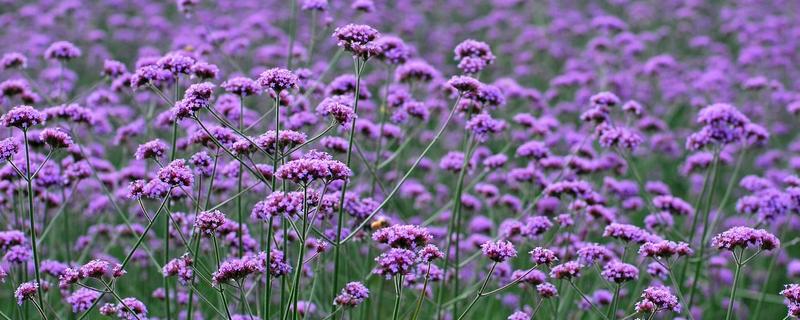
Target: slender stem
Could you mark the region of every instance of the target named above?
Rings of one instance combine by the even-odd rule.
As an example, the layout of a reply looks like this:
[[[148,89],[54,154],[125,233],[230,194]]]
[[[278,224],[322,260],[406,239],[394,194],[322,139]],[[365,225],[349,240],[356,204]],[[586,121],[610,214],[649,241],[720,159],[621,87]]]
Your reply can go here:
[[[308,213],[307,198],[307,187],[303,186],[303,205],[302,229],[297,234],[299,242],[299,251],[296,264],[292,290],[290,295],[291,303],[289,307],[292,308],[294,319],[299,319],[298,301],[300,286],[300,278],[302,273],[303,259],[305,252],[305,240],[304,235],[308,224],[307,217]],[[289,315],[289,311],[284,315],[284,320]]]
[[[612,299],[612,303],[608,316],[613,319],[616,319],[616,313],[618,306],[619,295],[621,287],[621,283],[618,283],[615,289],[614,294]]]
[[[165,266],[169,261],[169,256],[170,248],[169,244],[170,240],[170,224],[169,211],[165,214],[164,227],[164,261]],[[169,277],[163,277],[163,284],[165,295],[164,301],[165,303],[165,311],[167,319],[171,319],[169,289]],[[169,203],[167,206],[167,210],[169,210]]]
[[[497,262],[494,262],[491,267],[478,292],[475,297],[460,316],[456,320],[460,320],[464,318],[468,313],[471,309],[483,295],[483,291],[484,291],[497,265]]]
[[[244,209],[243,206],[243,195],[237,197],[238,238],[238,252],[240,259],[244,254],[243,231],[243,223],[244,225],[243,214]],[[240,105],[239,124],[239,130],[242,131],[244,126],[244,97],[240,95],[239,98]],[[242,189],[243,175],[243,162],[240,160],[239,165],[237,187],[237,192],[241,193]]]
[[[459,96],[449,114],[446,120],[434,137],[397,184],[381,203],[379,206],[374,209],[367,217],[363,219],[362,223],[351,230],[359,230],[365,227],[374,216],[378,214],[381,210],[393,197],[427,153],[438,140],[454,115],[461,97]],[[340,246],[353,238],[357,233],[352,231],[349,235],[340,241],[337,241],[339,247]]]
[[[272,291],[271,274],[269,271],[269,268],[271,264],[271,258],[273,226],[273,218],[271,215],[268,222],[267,231],[267,241],[266,245],[267,249],[266,268],[266,293],[264,298],[265,310],[264,315],[264,319],[268,319],[270,316],[270,300]]]
[[[402,276],[398,276],[394,278],[395,294],[395,301],[393,309],[392,318],[392,320],[397,320],[399,313],[399,308],[402,296],[401,297],[402,289]]]
[[[332,296],[335,296],[338,287],[339,275],[341,264],[341,253],[342,247],[341,243],[344,220],[344,202],[348,186],[348,180],[345,180],[342,187],[340,194],[336,236],[335,240],[337,244],[334,248],[334,264],[332,290]],[[360,59],[354,57],[354,67],[356,75],[356,81],[354,93],[354,99],[353,108],[356,115],[358,114],[358,105],[360,92],[361,72],[366,62],[360,63]],[[349,136],[348,150],[346,156],[346,164],[349,168],[351,163],[353,144],[355,133],[355,129],[356,121],[352,121]],[[358,229],[353,229],[352,235]]]
[[[379,170],[378,166],[380,163],[382,149],[383,133],[385,121],[386,107],[388,96],[389,86],[393,72],[393,67],[387,68],[387,73],[386,80],[384,86],[384,93],[383,98],[378,110],[379,118],[379,137],[377,140],[377,145],[374,163],[373,166],[376,171]],[[374,177],[371,184],[370,195],[374,195],[375,190],[377,181],[377,177]]]
[[[593,302],[575,285],[573,281],[569,280],[570,285],[574,288],[576,292],[580,295],[585,302],[589,304],[592,310],[606,320],[609,320],[609,318],[599,310]]]
[[[708,222],[711,209],[713,202],[713,196],[719,174],[719,162],[718,155],[712,169],[714,171],[712,177],[709,194],[703,214],[703,230],[701,234],[699,252],[698,256],[699,258],[695,270],[688,302],[685,308],[690,309],[693,303],[695,294],[697,290],[696,287],[699,280],[699,276],[703,265],[704,259],[702,259],[705,251],[705,240],[709,231],[709,227]],[[719,151],[715,149],[715,154],[719,154]]]
[[[43,291],[40,270],[40,260],[37,248],[37,237],[35,229],[35,220],[33,194],[33,186],[31,170],[31,163],[27,128],[22,129],[25,146],[26,174],[25,179],[27,183],[27,191],[29,215],[29,235],[30,233],[32,251],[34,259],[34,269],[37,286],[37,299],[40,306],[44,307],[43,298]],[[43,313],[42,315],[45,320],[48,317]]]
[[[193,300],[194,294],[194,290],[190,290],[188,298],[188,307],[186,315],[188,319],[194,318],[193,315],[193,309],[194,305]],[[199,260],[199,246],[202,238],[199,232],[196,232],[194,241],[194,254],[193,258],[195,261]],[[195,274],[193,272],[189,285],[191,287],[195,286],[194,285]]]
[[[725,319],[730,320],[732,315],[733,307],[735,300],[735,295],[736,293],[742,265],[736,260],[735,272],[729,300],[728,306]]]
[[[541,298],[534,309],[530,317],[530,319],[536,319],[536,315],[538,312],[538,311],[543,303],[545,299],[543,298]]]
[[[416,305],[415,310],[411,318],[411,320],[416,320],[419,313],[421,309],[422,303],[426,294],[427,287],[429,280],[431,267],[431,263],[429,262],[428,261],[427,268],[427,269],[421,292]]]
[[[229,308],[226,296],[223,285],[220,282],[218,291],[221,297],[227,317],[230,319],[232,318]],[[221,263],[221,260],[218,243],[216,237],[213,235],[211,236],[214,245],[215,255],[217,266],[218,269]]]

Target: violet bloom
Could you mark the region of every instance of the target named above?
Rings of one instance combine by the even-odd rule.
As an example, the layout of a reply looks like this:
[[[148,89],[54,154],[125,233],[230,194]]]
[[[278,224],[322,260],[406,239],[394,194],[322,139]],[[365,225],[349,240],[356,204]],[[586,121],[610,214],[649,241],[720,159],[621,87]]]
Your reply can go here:
[[[265,221],[269,220],[271,217],[282,216],[288,217],[297,215],[302,213],[303,207],[303,196],[302,192],[292,192],[286,193],[279,191],[275,191],[266,197],[265,200],[259,202],[252,208],[251,217]]]
[[[444,253],[436,246],[432,244],[428,244],[423,247],[418,253],[418,257],[421,263],[430,263],[435,260],[444,258]]]
[[[16,127],[25,130],[34,126],[42,124],[45,122],[45,115],[31,106],[22,105],[13,108],[9,111],[1,116],[0,117],[0,122],[6,127]]]
[[[749,248],[755,248],[761,250],[765,250],[769,251],[780,247],[780,240],[774,235],[763,229],[757,229],[741,226],[737,226],[717,235],[712,238],[711,245],[717,249],[733,251],[737,247],[744,249]]]
[[[655,313],[664,310],[671,310],[675,312],[681,312],[681,306],[676,296],[672,294],[669,288],[662,286],[652,286],[643,290],[641,297],[642,299],[636,303],[635,308],[636,311],[642,313]]]
[[[164,142],[159,139],[155,139],[140,145],[134,153],[134,157],[138,160],[149,159],[153,159],[157,160],[163,157],[165,154],[167,146]]]
[[[580,272],[583,267],[583,265],[576,261],[569,261],[562,264],[556,265],[551,269],[550,276],[556,279],[562,279],[571,280],[569,279],[580,277]]]
[[[38,284],[34,281],[30,281],[32,282],[27,282],[20,284],[17,288],[14,293],[14,297],[16,298],[19,305],[22,305],[25,300],[31,300],[37,294]]]
[[[73,146],[73,141],[70,135],[60,129],[56,128],[46,128],[40,132],[39,139],[47,145],[54,149],[69,148]]]
[[[612,261],[604,266],[601,275],[603,278],[610,282],[621,283],[637,279],[639,274],[639,270],[636,266],[618,261]]]
[[[253,80],[249,78],[243,77],[234,77],[224,82],[221,86],[225,91],[242,97],[247,96],[253,95],[257,95],[261,93],[261,87]]]
[[[148,311],[145,304],[137,299],[135,298],[129,297],[122,299],[121,303],[117,304],[114,309],[117,317],[125,320],[146,319]]]
[[[349,307],[354,307],[364,302],[369,296],[369,290],[360,282],[351,282],[346,284],[339,295],[335,297],[333,304],[338,306]]]
[[[455,60],[459,62],[458,67],[464,72],[468,74],[475,74],[480,72],[488,65],[492,64],[496,58],[491,51],[491,49],[487,43],[470,39],[467,39],[456,46],[454,50],[455,56]]]
[[[0,159],[4,160],[8,160],[12,158],[19,152],[20,146],[20,142],[15,137],[12,137],[0,140]]]
[[[193,278],[193,260],[188,254],[184,254],[182,257],[173,259],[166,264],[162,267],[162,273],[164,277],[177,276],[180,282],[185,285],[190,282]]]
[[[655,242],[647,242],[642,245],[639,250],[639,254],[644,257],[665,258],[669,258],[675,255],[680,256],[688,256],[693,254],[693,251],[687,243],[663,240]]]
[[[800,317],[800,285],[796,284],[789,284],[784,286],[784,290],[780,291],[779,295],[780,294],[785,298],[784,302],[787,306],[788,310],[788,315],[795,318]]]
[[[273,90],[274,92],[279,93],[282,91],[297,87],[299,81],[297,76],[289,70],[281,68],[272,68],[262,72],[256,81],[257,84],[263,88],[268,88]]]
[[[4,70],[19,69],[23,69],[27,68],[27,58],[23,55],[17,52],[11,52],[3,54],[0,58],[0,69]]]
[[[549,249],[540,247],[535,247],[530,253],[532,261],[538,265],[549,265],[558,260],[558,259],[553,251]]]
[[[558,295],[558,291],[555,285],[554,285],[550,283],[546,282],[536,286],[537,293],[543,298],[548,299],[546,298],[551,298],[559,296]]]
[[[410,273],[412,270],[417,257],[416,252],[406,249],[396,248],[392,248],[388,251],[383,253],[375,259],[378,265],[376,267],[373,271],[373,273],[383,276],[387,279],[390,279],[395,276],[402,276]]]
[[[324,99],[318,106],[316,110],[320,115],[329,116],[341,125],[347,124],[354,120],[357,116],[354,111],[351,105],[352,99],[344,96],[333,96]]]
[[[427,229],[416,225],[393,225],[388,227],[380,229],[373,233],[372,238],[375,241],[379,243],[386,244],[393,248],[399,248],[412,249],[424,246],[434,238]]]
[[[71,60],[81,56],[82,53],[80,49],[73,44],[69,42],[65,41],[58,41],[51,44],[45,51],[44,56],[46,59],[57,60]]]
[[[79,288],[65,299],[67,303],[71,305],[73,313],[81,313],[87,311],[94,303],[100,296],[100,293],[94,290],[89,289],[85,288]]]
[[[380,37],[380,33],[375,29],[368,25],[348,24],[344,26],[338,27],[334,30],[333,37],[337,39],[337,45],[352,53],[356,56],[366,59],[380,52],[380,48],[375,45],[373,41]]]
[[[186,161],[183,159],[176,159],[161,169],[157,173],[159,180],[174,187],[180,187],[178,186],[189,187],[194,182],[194,176],[192,170],[186,166]]]
[[[201,233],[206,235],[210,235],[225,223],[226,215],[218,210],[214,210],[212,211],[205,211],[198,214],[194,224],[194,227]]]
[[[260,263],[258,257],[248,256],[240,258],[235,258],[222,262],[218,270],[212,274],[212,283],[216,286],[231,281],[239,281],[250,275],[260,273],[264,271],[263,263]]]
[[[488,241],[482,244],[481,247],[483,255],[493,261],[498,262],[502,262],[506,260],[517,256],[517,252],[512,243],[506,240],[498,240],[496,241]]]

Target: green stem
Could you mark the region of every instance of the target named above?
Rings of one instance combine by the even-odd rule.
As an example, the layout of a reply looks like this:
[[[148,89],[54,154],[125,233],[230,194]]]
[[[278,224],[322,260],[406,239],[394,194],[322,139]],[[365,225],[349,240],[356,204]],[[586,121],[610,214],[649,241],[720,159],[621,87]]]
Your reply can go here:
[[[478,292],[476,296],[463,312],[457,319],[458,320],[463,319],[482,296],[485,289],[493,273],[496,266],[497,266],[497,262],[494,262],[491,267]]]
[[[395,277],[394,281],[395,291],[395,301],[393,309],[392,318],[392,320],[397,320],[399,313],[399,308],[402,296],[401,297],[402,289],[402,285],[403,277],[401,276],[397,276],[399,277]]]
[[[618,306],[619,295],[621,287],[621,284],[618,283],[616,287],[613,295],[611,308],[609,310],[608,316],[613,319],[616,319],[616,313]]]
[[[25,179],[27,183],[27,191],[29,215],[29,235],[30,233],[32,251],[34,259],[34,269],[37,286],[37,299],[40,306],[44,307],[43,300],[43,291],[40,270],[40,260],[37,248],[37,237],[35,229],[35,220],[33,194],[33,189],[32,174],[27,127],[22,130],[25,145],[26,174]],[[45,320],[48,318],[43,312],[42,316]]]
[[[341,251],[342,243],[341,243],[344,220],[344,202],[346,193],[348,186],[348,180],[345,180],[340,194],[338,215],[337,224],[337,231],[335,240],[337,245],[334,246],[334,264],[333,273],[332,296],[336,296],[337,292],[339,277],[339,273],[341,265]],[[354,102],[353,104],[354,114],[358,115],[358,106],[360,90],[361,72],[366,62],[360,63],[358,58],[354,58],[354,67],[356,75],[356,81],[354,93]],[[356,121],[352,121],[349,136],[348,150],[346,156],[346,165],[350,168],[351,162]],[[356,233],[357,229],[353,229],[351,234]]]
[[[222,300],[227,317],[230,319],[232,318],[229,308],[228,303],[225,292],[224,293],[224,288],[222,283],[220,283],[218,291]],[[215,255],[217,266],[218,269],[221,264],[221,260],[218,243],[216,237],[213,235],[211,236],[214,245]]]
[[[421,292],[416,305],[415,310],[411,318],[411,320],[416,320],[419,313],[421,309],[422,303],[426,294],[427,287],[429,280],[431,267],[431,263],[429,262],[428,261],[427,269]]]
[[[698,258],[700,256],[696,265],[689,298],[686,308],[690,309],[693,303],[695,294],[697,290],[696,286],[699,280],[699,276],[703,265],[704,259],[701,259],[704,255],[706,245],[704,243],[710,228],[708,222],[713,200],[714,191],[719,174],[719,161],[718,156],[716,156],[716,160],[712,167],[713,173],[708,198],[703,213],[703,230],[701,234]],[[715,149],[715,156],[720,152]],[[694,230],[690,231],[694,233]]]
[[[575,285],[573,281],[569,280],[570,285],[574,288],[576,292],[580,295],[585,302],[589,304],[592,310],[606,320],[609,320],[609,318],[599,310],[591,300]]]
[[[735,270],[733,282],[730,297],[725,319],[730,320],[731,318],[736,292],[742,266],[737,259]]]

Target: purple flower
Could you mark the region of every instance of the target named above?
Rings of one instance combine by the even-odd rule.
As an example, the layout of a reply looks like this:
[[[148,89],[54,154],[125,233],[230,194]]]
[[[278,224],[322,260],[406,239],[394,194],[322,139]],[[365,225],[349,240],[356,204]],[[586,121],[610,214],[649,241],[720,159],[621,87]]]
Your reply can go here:
[[[383,253],[375,259],[377,265],[373,272],[375,274],[383,276],[387,279],[390,279],[395,276],[402,276],[410,273],[417,259],[417,256],[415,252],[407,249],[396,248],[392,248],[388,251]]]
[[[380,37],[380,33],[375,29],[367,25],[351,24],[347,24],[347,25],[336,28],[332,36],[337,40],[337,45],[354,54],[355,55],[366,59],[367,58],[378,53],[380,48],[371,43],[375,40]]]
[[[551,298],[556,297],[558,296],[558,292],[557,288],[553,284],[546,282],[536,286],[537,293],[543,298]]]
[[[256,81],[257,84],[263,88],[269,88],[278,93],[282,91],[297,87],[299,81],[297,76],[289,70],[281,68],[272,68],[262,72]]]
[[[364,302],[369,296],[369,290],[360,282],[351,282],[346,284],[339,295],[335,297],[333,304],[338,306],[349,307],[354,307]]]
[[[738,226],[732,228],[713,237],[710,244],[717,249],[733,251],[737,247],[744,248],[756,248],[760,250],[765,250],[769,251],[780,247],[780,240],[774,235],[763,229],[755,229],[742,226]]]
[[[157,160],[163,157],[165,154],[167,146],[164,142],[159,139],[155,139],[145,143],[139,146],[134,154],[135,158],[138,160],[149,159],[153,159]]]
[[[642,245],[639,250],[639,254],[644,257],[667,258],[671,257],[675,255],[684,256],[692,255],[693,251],[686,242],[676,242],[664,240],[654,242],[647,242]]]
[[[430,263],[434,260],[444,258],[444,253],[436,246],[432,244],[427,244],[418,252],[418,256],[419,260],[423,263]]]
[[[690,204],[679,198],[669,195],[660,195],[662,196],[657,196],[652,199],[653,206],[658,209],[664,210],[674,215],[690,215],[694,214],[694,210]]]
[[[104,61],[103,70],[102,74],[110,78],[114,79],[128,73],[127,67],[122,62],[115,60],[110,60],[108,59]]]
[[[4,160],[8,160],[12,158],[19,152],[20,146],[20,142],[15,138],[12,137],[0,140],[0,159]]]
[[[428,230],[416,225],[393,225],[388,227],[380,229],[373,233],[372,238],[375,241],[379,243],[386,244],[393,248],[399,248],[412,249],[424,246],[433,239],[433,237]]]
[[[481,247],[483,255],[493,261],[498,262],[502,262],[510,258],[517,256],[517,252],[513,245],[510,241],[504,240],[499,240],[495,241],[488,241],[482,244]]]
[[[676,296],[672,294],[669,288],[662,286],[652,286],[643,290],[641,297],[642,299],[636,303],[635,308],[636,311],[642,313],[654,313],[663,310],[671,310],[675,312],[681,312],[681,306]]]
[[[352,171],[344,164],[336,160],[304,159],[297,159],[289,162],[279,167],[275,174],[276,177],[306,186],[314,180],[322,180],[326,183],[337,180],[346,180],[352,175]]]
[[[326,0],[304,0],[301,6],[301,10],[308,11],[316,10],[317,11],[324,11],[327,9],[328,5],[328,1]]]
[[[458,67],[464,72],[468,74],[474,74],[478,73],[486,66],[493,63],[496,57],[492,54],[491,49],[487,43],[470,39],[467,39],[457,45],[454,50],[455,56],[455,60],[459,62]]]
[[[65,299],[67,303],[71,304],[73,313],[81,313],[87,311],[94,303],[100,296],[100,293],[94,290],[89,289],[85,288],[79,288]]]
[[[351,104],[352,99],[344,96],[333,96],[324,99],[316,109],[318,113],[324,116],[330,116],[341,125],[347,124],[354,120],[357,116],[350,104]]]
[[[401,38],[391,36],[382,36],[374,41],[374,45],[379,48],[378,59],[394,65],[400,65],[406,62],[411,55],[411,51]]]
[[[130,297],[126,298],[123,298],[121,302],[114,307],[114,309],[118,318],[126,320],[146,319],[148,311],[145,304],[137,299],[135,298]]]
[[[639,274],[639,270],[636,266],[618,261],[612,261],[604,266],[603,270],[601,274],[603,278],[610,282],[621,283],[637,279]]]
[[[281,215],[287,217],[301,214],[303,209],[303,196],[302,192],[292,192],[286,193],[279,191],[275,191],[266,197],[265,200],[259,202],[252,208],[251,217],[266,221],[273,217]]]
[[[615,223],[613,223],[605,227],[603,236],[619,239],[626,242],[633,242],[642,244],[649,241],[652,242],[657,241],[661,239],[634,225]]]
[[[18,69],[23,69],[27,68],[27,58],[23,55],[17,52],[11,52],[3,54],[0,58],[0,69],[5,70],[15,69],[20,68]]]
[[[175,53],[171,53],[173,54],[168,54],[161,58],[157,60],[156,65],[163,70],[166,70],[174,75],[181,74],[191,74],[191,68],[196,61],[194,58],[187,56],[183,54]]]
[[[243,279],[249,275],[264,272],[264,264],[260,261],[258,257],[250,256],[246,256],[241,258],[235,258],[225,261],[220,265],[219,269],[212,274],[212,281],[215,286],[231,281],[238,281]]]
[[[257,95],[261,93],[261,87],[253,80],[249,78],[243,77],[234,77],[222,83],[221,87],[227,92],[240,96],[245,97],[243,96]]]
[[[224,224],[226,219],[225,214],[216,209],[212,211],[206,211],[200,212],[197,216],[195,221],[194,226],[197,230],[203,234],[210,235]]]
[[[468,93],[472,95],[477,94],[478,90],[483,84],[476,79],[469,76],[454,76],[448,80],[447,85],[457,90],[463,94]]]
[[[556,265],[551,269],[550,276],[556,279],[570,279],[580,277],[580,271],[583,267],[583,265],[576,261],[569,261],[562,264]]]
[[[540,247],[535,247],[530,253],[532,261],[538,265],[549,265],[558,260],[554,252],[549,249]]]
[[[81,56],[82,53],[81,50],[71,43],[66,41],[58,41],[51,44],[45,51],[44,56],[46,59],[57,60],[69,60],[74,59]]]
[[[193,183],[194,179],[192,170],[186,166],[186,161],[183,159],[176,159],[158,171],[157,175],[159,180],[174,187],[180,187],[178,186],[189,187]]]
[[[466,127],[467,130],[471,130],[478,141],[485,142],[488,135],[500,132],[504,130],[506,126],[505,121],[493,119],[489,114],[483,113],[478,115],[474,116],[467,122]]]
[[[33,299],[37,292],[39,285],[34,281],[30,281],[32,282],[27,282],[20,284],[17,288],[14,293],[14,297],[16,298],[19,305],[22,305],[25,300]]]
[[[193,260],[188,254],[184,254],[182,257],[173,259],[166,264],[162,267],[162,272],[165,277],[173,276],[177,276],[180,282],[185,285],[190,282],[193,278]]]
[[[610,261],[614,256],[612,252],[607,248],[601,245],[597,244],[587,244],[577,250],[577,255],[581,263],[590,265],[596,262],[601,262]]]
[[[30,106],[22,105],[12,108],[11,110],[0,117],[0,122],[6,127],[16,127],[25,130],[31,127],[45,123],[45,118],[44,114]]]

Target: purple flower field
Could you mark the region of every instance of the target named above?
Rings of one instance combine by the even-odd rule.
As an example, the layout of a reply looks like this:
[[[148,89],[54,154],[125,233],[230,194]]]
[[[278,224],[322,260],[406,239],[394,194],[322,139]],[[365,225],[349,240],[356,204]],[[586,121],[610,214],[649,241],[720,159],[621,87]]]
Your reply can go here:
[[[287,320],[312,319],[405,320],[526,319],[800,319],[800,79],[800,3],[795,0],[563,0],[378,1],[368,0],[0,0],[0,204],[0,320],[173,319]]]

